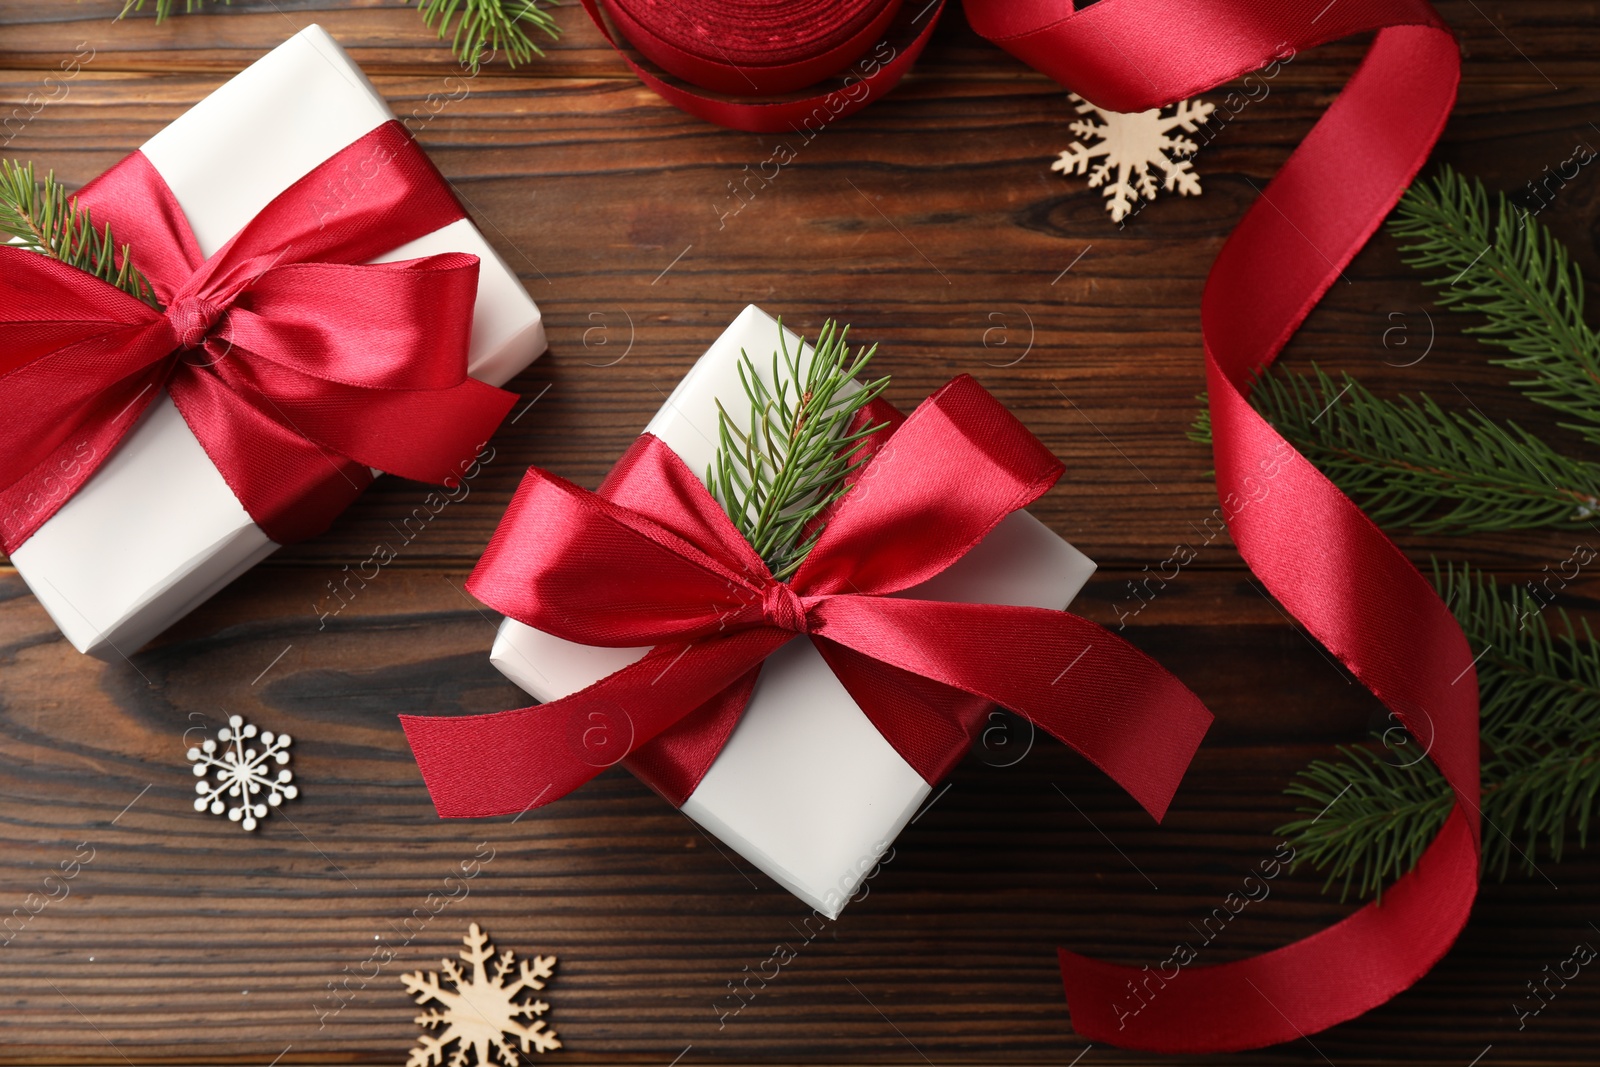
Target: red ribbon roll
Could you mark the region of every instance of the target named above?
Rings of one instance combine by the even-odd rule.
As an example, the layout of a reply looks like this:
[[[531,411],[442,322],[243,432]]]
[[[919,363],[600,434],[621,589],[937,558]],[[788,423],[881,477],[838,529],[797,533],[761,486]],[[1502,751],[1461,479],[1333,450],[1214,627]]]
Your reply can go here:
[[[631,44],[653,62],[675,76],[702,88],[727,94],[782,93],[799,90],[842,72],[881,39],[901,7],[900,0],[791,0],[778,6],[766,0],[705,0],[692,4],[659,0],[606,0],[606,9]]]
[[[514,395],[467,377],[466,366],[478,274],[478,258],[461,252],[369,266],[364,262],[465,217],[449,186],[400,124],[390,121],[338,153],[279,195],[211,258],[203,258],[180,205],[149,161],[137,151],[83,189],[76,199],[130,248],[165,310],[155,309],[101,280],[38,253],[0,246],[0,395],[8,414],[0,429],[0,547],[12,552],[77,492],[164,389],[252,520],[279,544],[313,536],[328,525],[372,479],[368,467],[435,484],[457,473],[509,411]]]
[[[945,0],[932,0],[910,12],[897,0],[717,0],[704,4],[673,4],[650,0],[582,0],[589,15],[639,79],[679,109],[719,125],[754,132],[818,129],[867,105],[893,88],[914,64],[935,28]],[[802,90],[839,73],[844,75],[837,88],[795,99],[756,103],[708,96],[699,89],[739,97]],[[642,55],[693,88],[674,84],[626,55],[611,23]],[[910,40],[898,45],[885,35],[902,28]]]
[[[1409,987],[1448,950],[1468,918],[1475,897],[1480,853],[1477,688],[1471,653],[1462,631],[1430,585],[1371,521],[1249,406],[1248,389],[1393,207],[1437,140],[1452,106],[1459,77],[1459,53],[1445,24],[1424,0],[1105,0],[1076,11],[1069,0],[965,0],[966,14],[977,32],[1101,107],[1132,113],[1171,104],[1298,51],[1355,33],[1378,31],[1365,62],[1231,236],[1211,270],[1201,310],[1218,487],[1239,552],[1276,599],[1386,704],[1433,758],[1455,793],[1457,807],[1416,868],[1374,902],[1328,930],[1253,959],[1163,974],[1093,961],[1064,950],[1059,955],[1075,1029],[1090,1040],[1159,1051],[1226,1052],[1293,1040],[1364,1013]],[[740,130],[774,131],[789,127],[804,104],[752,105],[716,101],[667,85],[666,99],[697,115]]]

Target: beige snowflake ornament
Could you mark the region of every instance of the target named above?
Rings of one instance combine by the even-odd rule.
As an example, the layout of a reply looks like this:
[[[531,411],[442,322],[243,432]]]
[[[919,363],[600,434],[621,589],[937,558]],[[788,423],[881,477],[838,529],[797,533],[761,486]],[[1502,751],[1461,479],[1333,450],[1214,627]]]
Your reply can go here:
[[[1193,132],[1214,112],[1214,106],[1199,99],[1182,101],[1167,109],[1154,109],[1138,113],[1121,113],[1104,110],[1073,94],[1069,95],[1081,117],[1069,125],[1079,139],[1062,152],[1050,168],[1066,175],[1087,175],[1089,188],[1105,187],[1106,205],[1113,221],[1120,223],[1138,208],[1140,200],[1154,200],[1158,190],[1158,177],[1152,166],[1161,172],[1159,188],[1185,195],[1200,195],[1200,182],[1189,158],[1198,150],[1195,142],[1173,131]]]
[[[550,1007],[541,1000],[518,999],[525,990],[541,991],[556,962],[556,957],[537,956],[531,961],[522,959],[517,976],[510,978],[516,958],[509,949],[497,957],[493,945],[475,922],[464,937],[460,959],[471,966],[470,978],[453,959],[443,959],[441,968],[453,989],[442,988],[439,974],[419,971],[402,975],[402,981],[419,1006],[433,1003],[437,1006],[415,1017],[416,1024],[440,1034],[421,1034],[407,1061],[407,1067],[441,1067],[448,1047],[455,1043],[447,1067],[516,1067],[520,1062],[514,1042],[522,1052],[548,1052],[562,1047],[554,1030],[547,1030],[541,1017]],[[485,963],[493,960],[493,975]]]

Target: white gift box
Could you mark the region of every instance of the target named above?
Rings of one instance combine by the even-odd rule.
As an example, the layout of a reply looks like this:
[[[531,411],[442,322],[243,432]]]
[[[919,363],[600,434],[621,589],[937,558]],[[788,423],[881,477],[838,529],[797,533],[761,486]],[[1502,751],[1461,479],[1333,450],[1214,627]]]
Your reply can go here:
[[[836,919],[862,879],[928,797],[931,788],[890,745],[851,698],[809,640],[793,640],[764,662],[749,705],[722,750],[681,811],[823,915]],[[1094,572],[1093,562],[1024,511],[1005,518],[975,549],[937,577],[900,595],[921,599],[1064,608]],[[694,366],[645,429],[662,440],[699,475],[713,462],[718,438],[718,400],[730,413],[750,410],[737,373],[741,350],[748,352],[764,379],[770,377],[770,356],[779,346],[778,322],[754,306],[748,306]],[[501,672],[542,702],[568,695],[643,657],[647,648],[603,648],[570,643],[508,618],[500,625],[490,658]],[[793,353],[800,339],[785,329],[784,338]]]
[[[279,547],[251,521],[167,396],[162,395],[83,488],[11,556],[12,563],[76,649],[107,659],[131,653]],[[281,192],[332,156],[395,116],[363,73],[323,29],[312,25],[250,66],[149,140],[141,149],[180,202],[203,254],[210,256]],[[478,255],[481,265],[470,343],[469,374],[498,387],[542,354],[546,345],[540,314],[515,274],[465,218],[391,251],[378,261],[395,261],[454,251]]]

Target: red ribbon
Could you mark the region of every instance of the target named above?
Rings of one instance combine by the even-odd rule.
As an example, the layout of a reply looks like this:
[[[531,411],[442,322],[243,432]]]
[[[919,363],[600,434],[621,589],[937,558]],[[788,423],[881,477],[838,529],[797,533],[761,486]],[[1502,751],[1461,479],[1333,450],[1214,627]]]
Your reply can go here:
[[[816,131],[882,97],[907,74],[930,39],[945,1],[917,2],[914,13],[902,8],[900,0],[716,0],[688,5],[642,0],[581,0],[592,20],[642,82],[680,110],[717,124],[750,132]],[[836,89],[793,99],[753,103],[736,97],[784,92],[806,87],[847,70]],[[672,83],[621,52],[622,45],[612,23],[642,55],[695,88]],[[911,39],[897,47],[886,34]],[[732,95],[734,99],[713,97],[697,89]]]
[[[882,38],[900,9],[900,0],[789,0],[780,6],[745,0],[703,0],[690,6],[665,0],[606,0],[606,10],[631,44],[653,62],[670,73],[704,89],[727,94],[782,93],[805,88],[842,71]]]
[[[12,552],[81,487],[164,389],[249,515],[275,542],[284,543],[318,534],[372,480],[368,467],[427,482],[444,482],[482,446],[512,405],[515,396],[466,376],[466,361],[478,275],[477,257],[459,252],[377,266],[362,263],[465,217],[447,184],[399,122],[388,122],[332,157],[277,197],[212,257],[203,257],[178,202],[145,156],[136,152],[84,188],[76,198],[133,253],[165,310],[157,310],[82,271],[33,252],[0,246],[0,392],[9,413],[0,430],[0,547]]]
[[[512,712],[451,718],[402,716],[407,735],[440,815],[456,818],[511,813],[550,803],[603,769],[581,749],[581,732],[594,715],[625,718],[631,730],[630,764],[677,806],[691,794],[743,712],[762,660],[800,633],[808,636],[882,735],[932,784],[967,750],[983,713],[996,702],[1025,716],[1103,769],[1159,820],[1211,719],[1193,694],[1141,652],[1098,626],[1065,612],[1023,607],[935,602],[892,596],[939,573],[977,545],[1002,518],[1036,500],[1063,472],[1060,463],[972,378],[963,375],[925,402],[878,446],[790,584],[777,581],[692,472],[660,440],[645,434],[623,457],[597,495],[541,470],[531,469],[468,584],[475,596],[513,618],[572,642],[611,647],[655,646],[643,659],[568,697]]]
[[[1327,930],[1259,957],[1162,975],[1059,953],[1075,1029],[1088,1039],[1159,1051],[1231,1051],[1293,1040],[1362,1014],[1412,985],[1448,950],[1468,918],[1477,887],[1479,840],[1478,696],[1472,655],[1461,629],[1430,585],[1371,521],[1249,406],[1247,391],[1392,208],[1436,142],[1454,101],[1460,57],[1447,27],[1422,0],[1313,0],[1195,5],[1163,0],[1108,0],[1080,12],[1048,20],[1048,5],[968,4],[975,29],[1048,72],[1068,71],[1077,90],[1107,107],[1136,112],[1182,99],[1281,55],[1361,31],[1379,30],[1365,63],[1234,231],[1211,271],[1201,308],[1218,491],[1225,504],[1249,499],[1229,527],[1244,560],[1283,606],[1382,700],[1432,757],[1455,792],[1458,807],[1415,869],[1375,902]]]
[[[1476,678],[1465,636],[1429,584],[1372,522],[1247,404],[1248,382],[1270,362],[1394,205],[1434,145],[1454,102],[1460,56],[1446,25],[1424,0],[1106,0],[1076,11],[1069,0],[965,0],[966,15],[977,32],[1102,107],[1134,113],[1185,99],[1293,52],[1357,33],[1378,31],[1364,64],[1233,233],[1211,271],[1201,309],[1218,486],[1241,556],[1277,599],[1388,706],[1431,755],[1456,794],[1457,808],[1414,870],[1374,902],[1328,930],[1265,955],[1219,966],[1137,970],[1059,953],[1075,1029],[1090,1040],[1159,1051],[1229,1051],[1293,1040],[1364,1013],[1412,985],[1447,951],[1467,920],[1476,891],[1480,845]],[[749,106],[693,97],[674,86],[666,99],[702,117],[738,129],[769,131],[788,127],[795,104]]]

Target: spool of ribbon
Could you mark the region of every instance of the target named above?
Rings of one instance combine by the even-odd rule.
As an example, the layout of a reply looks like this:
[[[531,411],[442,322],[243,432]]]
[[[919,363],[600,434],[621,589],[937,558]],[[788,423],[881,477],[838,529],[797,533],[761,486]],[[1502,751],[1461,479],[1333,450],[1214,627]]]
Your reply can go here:
[[[134,252],[163,309],[159,311],[105,282],[36,252],[0,246],[0,399],[8,413],[0,428],[0,547],[12,552],[81,488],[164,389],[252,520],[280,545],[317,534],[371,481],[370,467],[421,481],[443,482],[462,468],[508,413],[515,396],[466,376],[466,366],[478,274],[478,257],[458,252],[375,266],[364,262],[465,217],[449,186],[400,123],[390,121],[348,146],[284,191],[209,259],[202,256],[179,203],[150,162],[137,151],[80,191],[76,200]]]
[[[1111,965],[1062,950],[1059,957],[1075,1030],[1092,1041],[1174,1053],[1231,1051],[1294,1040],[1362,1014],[1408,988],[1445,954],[1466,922],[1476,893],[1480,853],[1477,691],[1472,654],[1458,625],[1429,584],[1371,521],[1248,405],[1251,377],[1265,369],[1395,204],[1436,143],[1454,101],[1461,59],[1447,26],[1424,0],[1106,0],[1075,10],[1070,0],[965,0],[965,11],[976,32],[1097,105],[1129,113],[1170,105],[1290,54],[1353,34],[1377,31],[1365,62],[1233,232],[1210,272],[1200,312],[1220,499],[1256,501],[1238,512],[1229,529],[1246,563],[1284,607],[1384,702],[1433,759],[1454,791],[1457,806],[1416,867],[1375,902],[1320,933],[1261,956],[1223,965],[1183,968],[1172,974]],[[677,106],[724,126],[765,133],[795,127],[812,101],[751,105],[708,99],[648,75],[645,80]],[[1260,500],[1255,492],[1267,470],[1276,471]]]
[[[897,0],[711,0],[705,3],[675,4],[658,0],[582,0],[589,15],[641,81],[679,109],[719,125],[752,132],[776,132],[820,128],[863,107],[887,93],[908,73],[930,38],[945,0],[933,0],[912,10]],[[811,89],[797,98],[756,102],[744,98]],[[628,43],[665,74],[654,71],[622,51]],[[835,76],[838,84],[821,91],[812,87]]]
[[[606,0],[606,10],[630,43],[653,62],[675,76],[707,90],[735,95],[784,93],[802,89],[840,73],[881,40],[900,8],[900,0],[797,0],[779,5],[757,0],[709,0],[691,5],[645,0]]]
[[[530,469],[467,586],[481,601],[530,626],[583,645],[653,648],[643,659],[568,697],[515,711],[460,717],[401,716],[434,805],[447,818],[516,813],[557,801],[604,769],[573,741],[590,717],[625,710],[630,727],[629,766],[678,807],[692,794],[744,712],[763,660],[797,635],[807,635],[880,734],[933,785],[971,746],[975,728],[996,702],[1026,717],[1104,770],[1159,820],[1212,718],[1184,686],[1133,646],[1077,615],[1037,608],[937,602],[893,596],[941,572],[977,545],[1007,515],[1028,505],[1059,479],[1063,466],[972,378],[962,375],[905,417],[881,402],[871,410],[872,424],[883,423],[855,488],[841,499],[792,583],[778,582],[700,482],[664,443],[644,434],[618,463],[596,494],[539,469]],[[670,668],[672,685],[656,684]]]

